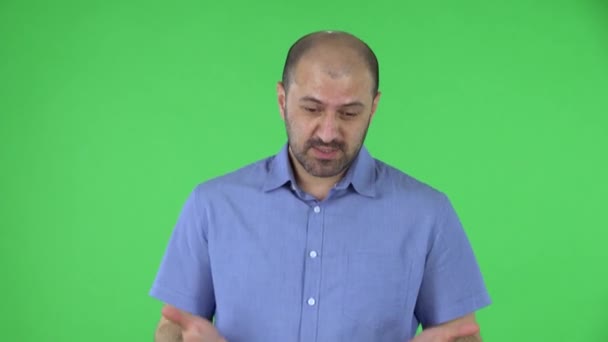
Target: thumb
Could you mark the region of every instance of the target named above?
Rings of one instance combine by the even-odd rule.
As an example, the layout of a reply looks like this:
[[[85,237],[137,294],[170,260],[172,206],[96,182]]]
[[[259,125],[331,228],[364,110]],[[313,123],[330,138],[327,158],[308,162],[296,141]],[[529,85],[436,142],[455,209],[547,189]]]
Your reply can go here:
[[[164,317],[168,320],[177,325],[184,330],[188,330],[188,327],[192,325],[192,318],[188,315],[182,312],[178,309],[170,305],[165,305],[162,309],[161,313],[163,317]]]

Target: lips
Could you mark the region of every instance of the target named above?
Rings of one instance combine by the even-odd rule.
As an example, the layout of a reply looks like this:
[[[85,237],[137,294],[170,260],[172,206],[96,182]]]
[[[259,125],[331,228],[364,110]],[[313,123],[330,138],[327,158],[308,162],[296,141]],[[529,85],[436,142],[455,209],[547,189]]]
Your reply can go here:
[[[324,153],[330,153],[338,150],[339,149],[324,147],[313,147],[316,149]]]
[[[324,159],[332,159],[336,157],[340,150],[335,148],[324,147],[318,146],[316,146],[312,148],[313,152],[317,158]]]

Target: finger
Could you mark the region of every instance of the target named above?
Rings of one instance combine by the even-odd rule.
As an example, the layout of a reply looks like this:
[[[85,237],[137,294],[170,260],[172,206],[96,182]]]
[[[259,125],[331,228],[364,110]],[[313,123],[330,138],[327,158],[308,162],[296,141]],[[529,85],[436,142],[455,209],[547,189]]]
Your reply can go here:
[[[455,338],[471,336],[476,334],[479,333],[480,329],[478,324],[474,323],[465,323],[456,327],[452,331],[452,333],[449,337],[450,340]]]
[[[162,309],[161,313],[163,317],[172,322],[180,327],[184,330],[186,330],[190,324],[190,317],[183,313],[178,309],[170,305],[165,305]]]
[[[417,336],[416,336],[411,340],[408,342],[440,342],[446,339],[442,335],[442,333],[441,328],[430,328],[424,330]]]
[[[461,323],[457,325],[447,325],[439,326],[423,330],[424,331],[409,342],[451,342],[458,338],[472,336],[479,332],[479,326],[475,323]]]
[[[479,332],[479,326],[475,323],[469,322],[471,323],[463,323],[449,327],[447,327],[441,331],[440,338],[436,341],[445,342],[451,342],[459,338],[473,336]]]

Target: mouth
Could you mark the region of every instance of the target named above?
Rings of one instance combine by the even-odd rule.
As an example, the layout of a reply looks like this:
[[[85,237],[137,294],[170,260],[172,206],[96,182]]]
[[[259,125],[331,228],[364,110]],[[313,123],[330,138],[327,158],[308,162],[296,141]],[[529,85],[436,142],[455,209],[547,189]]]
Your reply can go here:
[[[337,156],[340,151],[340,149],[328,147],[318,146],[314,146],[316,147],[312,147],[313,153],[318,159],[333,159]]]

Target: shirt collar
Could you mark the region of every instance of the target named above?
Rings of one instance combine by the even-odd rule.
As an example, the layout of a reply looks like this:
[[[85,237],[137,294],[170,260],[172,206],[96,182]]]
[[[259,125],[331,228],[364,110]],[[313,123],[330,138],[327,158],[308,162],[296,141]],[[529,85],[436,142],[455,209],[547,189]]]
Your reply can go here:
[[[335,188],[339,190],[343,190],[348,188],[351,183],[355,191],[364,196],[372,197],[376,197],[376,191],[375,180],[376,176],[375,161],[364,146],[363,146],[343,178],[336,184]],[[274,156],[270,162],[264,185],[263,190],[267,192],[278,188],[289,182],[295,186],[296,183],[289,159],[288,144],[285,144],[277,155]]]
[[[284,185],[290,181],[292,185],[296,184],[294,175],[293,174],[290,163],[288,149],[288,144],[285,144],[279,152],[270,160],[265,182],[263,188],[264,191],[269,191],[274,190]]]

